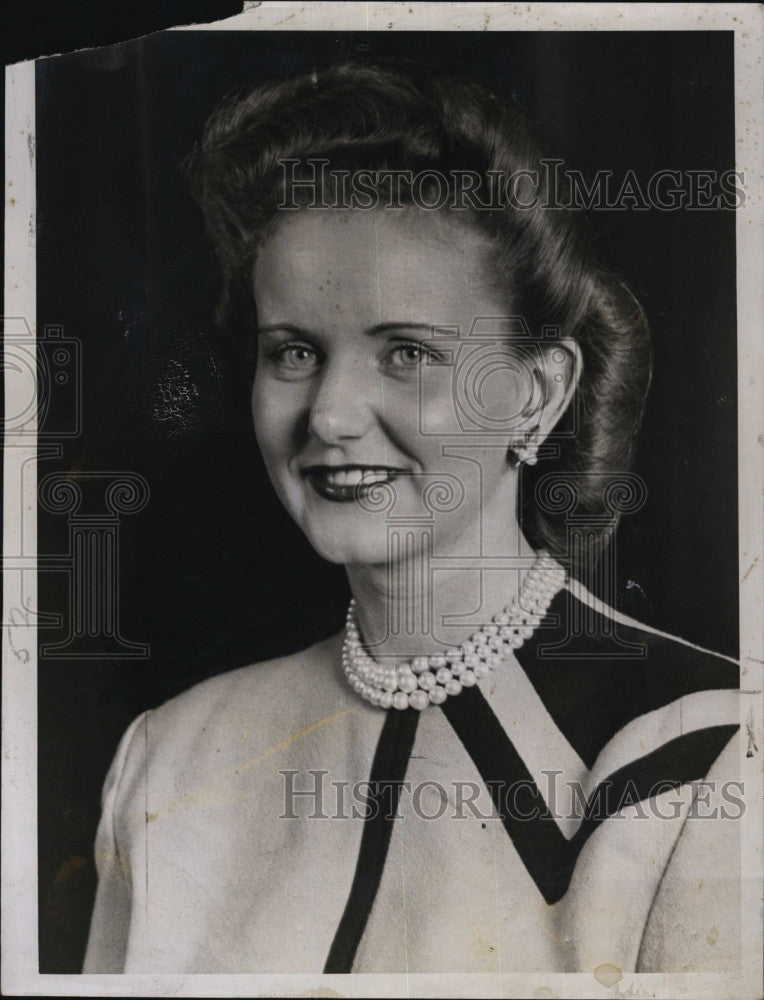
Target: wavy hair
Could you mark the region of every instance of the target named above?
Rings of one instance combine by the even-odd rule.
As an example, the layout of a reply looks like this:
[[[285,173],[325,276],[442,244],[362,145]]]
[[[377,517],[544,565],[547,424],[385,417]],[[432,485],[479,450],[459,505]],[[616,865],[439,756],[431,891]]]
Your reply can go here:
[[[256,314],[251,275],[259,246],[281,215],[286,196],[300,198],[296,187],[290,192],[282,161],[327,161],[330,176],[339,171],[431,171],[453,179],[455,170],[510,177],[532,170],[539,181],[535,208],[509,203],[488,210],[468,208],[458,214],[491,238],[495,251],[496,279],[506,291],[513,315],[519,312],[533,332],[551,326],[579,343],[584,368],[572,402],[555,428],[556,456],[523,471],[521,498],[523,527],[531,542],[570,562],[570,539],[564,514],[543,503],[536,487],[552,473],[575,486],[576,512],[596,527],[589,534],[587,561],[610,535],[618,518],[607,505],[605,482],[630,468],[650,379],[651,355],[644,310],[622,280],[597,260],[588,223],[578,210],[544,207],[564,202],[564,183],[543,169],[543,147],[517,106],[474,83],[420,68],[349,62],[292,78],[267,82],[225,100],[208,120],[203,135],[183,165],[192,191],[201,208],[224,278],[216,318],[236,369],[249,390],[254,369]],[[401,199],[412,203],[412,191],[402,188]]]

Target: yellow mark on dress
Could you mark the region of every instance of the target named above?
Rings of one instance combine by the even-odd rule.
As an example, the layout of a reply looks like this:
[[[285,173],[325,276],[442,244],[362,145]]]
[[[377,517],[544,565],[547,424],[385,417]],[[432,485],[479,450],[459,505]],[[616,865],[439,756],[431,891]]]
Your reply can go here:
[[[227,773],[237,775],[249,769],[291,745],[297,741],[324,726],[355,712],[356,708],[349,708],[318,721],[293,734],[256,757],[237,766]]]
[[[276,744],[270,747],[257,756],[223,772],[212,781],[199,785],[196,789],[174,799],[155,812],[147,813],[146,820],[147,824],[165,818],[181,808],[199,808],[210,807],[233,801],[230,791],[225,786],[225,779],[239,776],[319,729],[356,712],[357,708],[353,707],[341,711],[317,721],[292,734]]]
[[[596,967],[594,971],[594,976],[601,984],[607,988],[611,988],[623,978],[623,974],[621,968],[609,963],[603,963]]]

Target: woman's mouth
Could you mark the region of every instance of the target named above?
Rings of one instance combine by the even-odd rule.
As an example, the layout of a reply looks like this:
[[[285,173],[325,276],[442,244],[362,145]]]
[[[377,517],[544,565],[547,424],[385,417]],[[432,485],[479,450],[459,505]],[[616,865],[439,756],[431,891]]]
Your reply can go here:
[[[370,466],[349,465],[345,466],[310,466],[305,471],[306,477],[315,491],[324,499],[341,502],[356,500],[380,484],[388,483],[405,473],[403,469],[381,466]]]

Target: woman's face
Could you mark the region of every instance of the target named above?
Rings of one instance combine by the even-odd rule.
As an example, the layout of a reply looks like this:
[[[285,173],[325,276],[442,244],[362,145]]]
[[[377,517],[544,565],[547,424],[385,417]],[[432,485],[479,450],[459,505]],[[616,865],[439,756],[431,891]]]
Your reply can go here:
[[[505,541],[515,530],[516,475],[506,457],[512,429],[534,389],[506,342],[508,306],[485,278],[489,271],[487,243],[467,225],[419,210],[391,211],[300,211],[284,220],[262,247],[252,274],[259,322],[257,365],[252,401],[255,431],[271,480],[281,500],[318,552],[328,560],[348,564],[389,563],[388,526],[408,522],[433,523],[436,551],[479,556],[494,537]],[[479,407],[480,417],[471,422],[459,393]],[[387,495],[386,509],[373,509],[381,491]],[[438,490],[437,481],[453,492],[450,504]]]

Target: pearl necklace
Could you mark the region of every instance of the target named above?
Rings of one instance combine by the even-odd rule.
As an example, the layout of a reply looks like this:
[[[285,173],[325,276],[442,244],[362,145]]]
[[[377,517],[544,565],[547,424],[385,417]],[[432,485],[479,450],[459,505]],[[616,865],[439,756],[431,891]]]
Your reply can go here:
[[[346,631],[342,652],[343,670],[354,690],[374,706],[403,710],[410,707],[420,711],[431,704],[440,705],[450,696],[458,695],[465,687],[472,687],[498,665],[509,650],[518,649],[540,623],[554,597],[565,583],[566,572],[547,552],[541,551],[525,578],[519,593],[501,613],[494,615],[492,623],[482,626],[468,641],[435,654],[417,657],[397,665],[380,665],[363,648],[356,615],[355,601],[351,600],[346,619]]]

